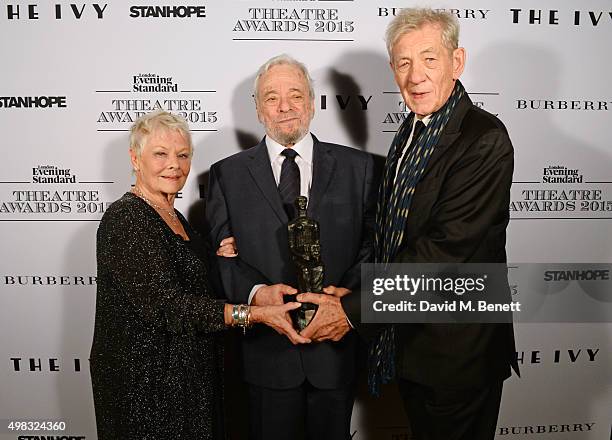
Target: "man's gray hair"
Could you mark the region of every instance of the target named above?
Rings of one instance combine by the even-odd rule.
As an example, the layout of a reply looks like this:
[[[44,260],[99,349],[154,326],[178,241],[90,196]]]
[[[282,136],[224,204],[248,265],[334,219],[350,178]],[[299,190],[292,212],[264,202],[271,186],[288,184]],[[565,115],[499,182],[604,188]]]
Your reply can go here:
[[[407,8],[398,13],[389,24],[386,31],[386,44],[390,60],[392,56],[393,47],[399,38],[406,33],[419,29],[427,24],[432,24],[437,25],[441,28],[443,45],[451,52],[458,48],[459,32],[459,24],[457,18],[453,15],[445,11],[428,8]]]
[[[258,102],[258,87],[260,78],[271,68],[278,65],[288,65],[293,66],[300,70],[307,82],[310,98],[314,100],[314,93],[313,82],[305,65],[287,54],[281,54],[270,59],[259,68],[256,75],[253,88],[255,101]]]
[[[188,125],[182,117],[165,111],[156,111],[145,114],[135,121],[131,127],[130,132],[130,137],[129,141],[131,150],[139,157],[149,135],[155,131],[160,130],[174,130],[179,132],[189,144],[190,154],[193,155],[193,147]]]

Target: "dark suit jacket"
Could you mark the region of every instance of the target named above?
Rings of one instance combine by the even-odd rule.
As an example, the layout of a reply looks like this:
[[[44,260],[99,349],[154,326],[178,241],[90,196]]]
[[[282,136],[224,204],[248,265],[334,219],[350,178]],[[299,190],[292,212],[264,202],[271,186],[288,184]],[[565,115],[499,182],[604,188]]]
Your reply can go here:
[[[220,272],[227,298],[233,303],[246,303],[250,291],[254,285],[284,283],[296,287],[297,281],[288,246],[287,227],[288,219],[283,207],[273,175],[265,142],[263,139],[257,146],[224,159],[211,167],[209,190],[206,210],[212,242],[217,244],[227,236],[235,236],[239,254],[238,258],[219,258]],[[320,223],[321,253],[325,269],[324,285],[334,285],[354,289],[360,284],[360,264],[372,259],[376,188],[373,182],[373,162],[371,156],[361,151],[338,145],[320,142],[313,135],[313,173],[307,215]],[[348,384],[355,376],[356,338],[352,331],[339,342],[314,343],[302,346],[293,346],[287,338],[264,326],[255,326],[243,339],[244,376],[248,383],[278,389],[297,387],[307,378],[317,388],[335,388]]]
[[[437,263],[441,262],[488,263],[506,263],[506,229],[509,219],[509,206],[513,167],[513,148],[505,127],[499,119],[473,105],[466,94],[458,103],[437,144],[421,180],[416,187],[405,229],[404,241],[394,263]],[[397,326],[398,376],[424,385],[455,388],[462,388],[479,386],[507,378],[512,364],[518,374],[512,324],[416,324]],[[359,321],[355,297],[345,300],[351,320]]]

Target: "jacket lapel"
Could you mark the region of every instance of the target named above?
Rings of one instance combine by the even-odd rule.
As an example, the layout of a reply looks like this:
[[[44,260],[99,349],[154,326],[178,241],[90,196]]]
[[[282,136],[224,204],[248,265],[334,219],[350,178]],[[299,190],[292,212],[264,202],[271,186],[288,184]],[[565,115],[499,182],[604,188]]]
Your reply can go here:
[[[283,208],[279,192],[274,179],[267,149],[264,138],[258,145],[253,148],[249,156],[249,161],[247,166],[253,179],[272,209],[282,223],[288,223],[288,216]]]
[[[313,151],[313,171],[307,212],[310,217],[314,217],[317,209],[327,189],[332,177],[336,164],[336,160],[332,154],[329,147],[322,143],[312,134],[314,140]]]

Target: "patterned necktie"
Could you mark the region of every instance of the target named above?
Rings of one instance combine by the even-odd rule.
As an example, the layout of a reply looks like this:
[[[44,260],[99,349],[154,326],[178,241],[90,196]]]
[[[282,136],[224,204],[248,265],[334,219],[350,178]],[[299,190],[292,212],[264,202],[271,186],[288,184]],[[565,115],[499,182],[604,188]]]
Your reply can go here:
[[[281,200],[289,218],[292,219],[296,216],[295,208],[294,204],[296,199],[300,194],[300,171],[298,166],[295,161],[296,156],[298,156],[297,152],[290,148],[285,148],[281,153],[285,158],[282,164],[278,189],[281,197]]]

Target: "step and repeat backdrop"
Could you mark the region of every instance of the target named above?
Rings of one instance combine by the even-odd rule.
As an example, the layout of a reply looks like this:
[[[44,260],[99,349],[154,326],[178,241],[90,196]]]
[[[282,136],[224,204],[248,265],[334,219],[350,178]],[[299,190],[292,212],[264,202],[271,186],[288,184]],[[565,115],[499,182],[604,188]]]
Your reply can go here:
[[[128,154],[128,127],[139,115],[161,108],[186,117],[196,146],[191,175],[176,205],[196,226],[201,224],[208,171],[212,163],[257,143],[264,133],[255,112],[251,89],[255,71],[268,58],[286,52],[307,64],[315,81],[316,113],[311,129],[319,138],[385,156],[396,129],[408,113],[394,83],[383,39],[386,24],[404,6],[429,6],[447,10],[458,17],[468,62],[462,80],[474,103],[504,120],[514,145],[516,162],[507,248],[511,263],[612,263],[612,60],[612,6],[609,0],[538,2],[524,0],[423,2],[375,0],[213,0],[188,2],[142,0],[101,2],[2,0],[0,10],[0,127],[3,159],[0,164],[0,439],[35,438],[20,435],[6,427],[9,420],[45,420],[65,422],[64,438],[96,439],[88,360],[92,337],[96,287],[95,236],[98,223],[108,205],[128,190],[133,182]],[[507,380],[497,433],[499,439],[609,440],[612,414],[612,324],[606,323],[517,324],[517,354],[523,377]],[[406,420],[392,387],[380,401],[360,395],[354,408],[353,429],[355,439],[409,440]],[[604,301],[610,301],[612,292],[604,292]]]

